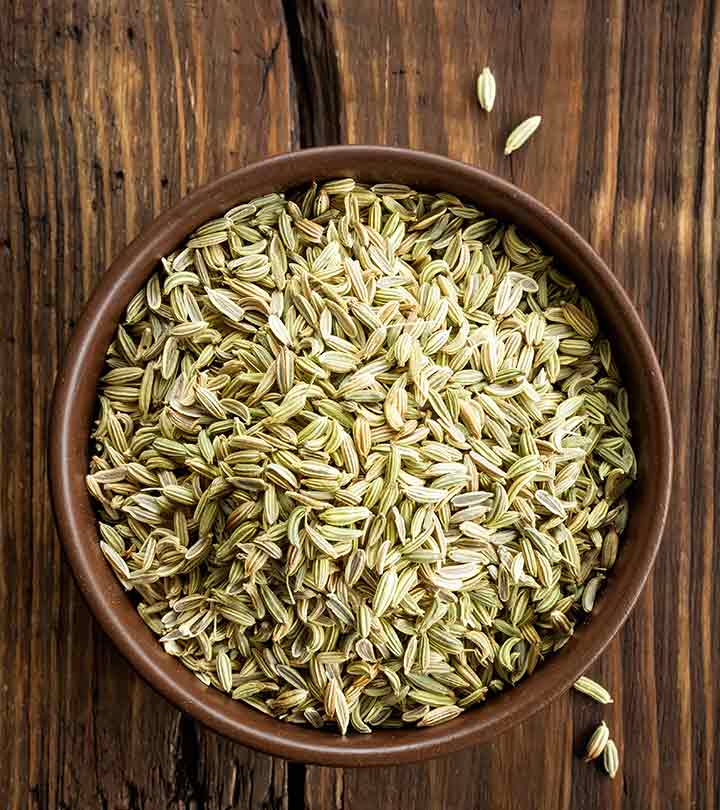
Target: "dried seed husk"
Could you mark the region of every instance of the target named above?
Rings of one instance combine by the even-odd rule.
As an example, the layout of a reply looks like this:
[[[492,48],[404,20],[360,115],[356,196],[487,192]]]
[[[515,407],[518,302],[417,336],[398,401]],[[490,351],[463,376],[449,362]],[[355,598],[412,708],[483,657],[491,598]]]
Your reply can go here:
[[[538,128],[543,118],[537,114],[526,119],[515,127],[511,132],[507,138],[504,150],[505,156],[509,155],[524,145],[527,141]]]
[[[597,727],[591,736],[587,744],[584,759],[585,763],[591,761],[602,755],[609,740],[609,728],[603,720]]]
[[[603,765],[606,772],[612,779],[614,779],[619,768],[619,756],[616,744],[612,739],[609,739],[603,752]]]
[[[575,689],[590,697],[598,703],[607,704],[614,702],[611,695],[602,685],[586,676],[581,676],[574,684]]]
[[[477,94],[478,100],[481,106],[485,111],[490,112],[494,105],[496,93],[496,81],[489,67],[486,66],[481,72],[477,80]]]

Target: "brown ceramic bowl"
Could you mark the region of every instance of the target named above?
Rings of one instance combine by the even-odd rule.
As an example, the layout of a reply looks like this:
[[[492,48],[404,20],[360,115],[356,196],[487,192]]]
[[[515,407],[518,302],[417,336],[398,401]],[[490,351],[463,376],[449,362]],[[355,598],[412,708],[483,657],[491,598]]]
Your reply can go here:
[[[406,763],[438,756],[487,740],[533,714],[569,688],[602,651],[626,619],[647,578],[660,543],[669,497],[672,457],[669,411],[661,373],[648,337],[630,301],[603,261],[571,227],[534,199],[503,180],[469,166],[431,154],[382,147],[346,146],[315,149],[274,157],[236,171],[196,191],[160,217],[118,257],[102,279],[77,326],[56,385],[49,445],[52,494],[57,526],[79,586],[102,627],[141,676],[179,708],[224,735],[264,752],[310,763],[345,766]],[[369,735],[352,734],[345,738],[333,732],[288,724],[264,715],[204,685],[164,650],[138,615],[99,550],[95,514],[84,485],[88,457],[89,431],[95,408],[96,387],[110,340],[128,301],[146,280],[159,260],[184,240],[196,227],[237,204],[266,193],[339,176],[353,176],[364,181],[399,181],[422,189],[450,191],[525,229],[543,244],[579,283],[593,302],[605,326],[629,390],[640,477],[632,491],[631,514],[621,553],[590,621],[579,627],[572,640],[521,684],[445,725],[423,729],[379,730]]]

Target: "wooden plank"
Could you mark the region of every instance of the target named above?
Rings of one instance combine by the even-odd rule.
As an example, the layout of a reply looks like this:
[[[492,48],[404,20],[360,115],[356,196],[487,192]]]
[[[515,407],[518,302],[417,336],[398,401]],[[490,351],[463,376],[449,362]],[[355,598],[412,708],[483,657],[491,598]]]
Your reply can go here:
[[[216,737],[176,711],[141,682],[97,628],[72,581],[53,530],[46,483],[45,434],[52,383],[70,331],[98,276],[127,242],[160,211],[206,180],[261,156],[290,148],[293,113],[289,103],[287,43],[279,1],[184,3],[167,1],[148,4],[121,2],[38,3],[29,1],[4,4],[0,104],[0,275],[5,287],[0,303],[0,455],[7,461],[0,471],[0,751],[0,802],[4,807],[37,809],[287,807],[285,764]]]
[[[715,398],[720,348],[718,316],[718,182],[715,174],[720,23],[717,3],[701,0],[692,3],[553,0],[505,3],[437,2],[422,4],[402,0],[327,1],[322,15],[300,2],[302,20],[294,50],[320,42],[333,43],[336,63],[326,74],[338,79],[327,119],[339,118],[323,130],[314,125],[323,112],[317,92],[305,141],[308,145],[336,141],[401,144],[443,153],[488,169],[522,186],[566,218],[603,254],[632,297],[650,331],[666,375],[676,431],[676,490],[665,541],[654,575],[627,625],[592,671],[612,688],[616,704],[604,709],[577,697],[565,696],[535,718],[488,745],[422,766],[354,771],[308,768],[304,801],[309,808],[450,807],[517,808],[706,807],[718,800],[717,730],[719,657],[712,630],[720,625],[720,602],[713,594],[720,563],[717,547],[718,409]],[[594,724],[605,717],[624,755],[621,775],[613,782],[572,756]],[[531,142],[508,160],[501,153],[506,134],[518,121],[537,112],[545,119]],[[474,96],[474,78],[485,64],[491,65],[498,82],[498,100],[491,115],[480,110]],[[305,90],[317,90],[311,69]]]

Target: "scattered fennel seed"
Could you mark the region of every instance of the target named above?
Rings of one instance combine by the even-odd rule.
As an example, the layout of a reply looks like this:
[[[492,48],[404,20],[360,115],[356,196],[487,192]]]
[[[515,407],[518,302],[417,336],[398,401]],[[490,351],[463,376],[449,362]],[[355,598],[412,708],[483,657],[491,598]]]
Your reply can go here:
[[[486,66],[479,75],[477,81],[477,94],[478,100],[481,106],[485,111],[490,112],[494,105],[496,94],[496,81],[494,76],[489,67]]]
[[[503,153],[507,156],[523,146],[538,128],[542,120],[541,115],[534,115],[525,120],[512,130],[507,139]]]
[[[612,780],[615,777],[619,768],[619,756],[616,744],[612,739],[609,739],[605,747],[603,754],[603,765],[606,772]]]
[[[574,688],[578,691],[590,697],[599,703],[604,704],[608,704],[613,703],[613,699],[607,689],[597,682],[586,676],[582,676],[574,683]]]
[[[591,736],[587,744],[583,761],[588,762],[593,760],[600,756],[604,751],[609,739],[609,729],[604,721],[600,723]]]

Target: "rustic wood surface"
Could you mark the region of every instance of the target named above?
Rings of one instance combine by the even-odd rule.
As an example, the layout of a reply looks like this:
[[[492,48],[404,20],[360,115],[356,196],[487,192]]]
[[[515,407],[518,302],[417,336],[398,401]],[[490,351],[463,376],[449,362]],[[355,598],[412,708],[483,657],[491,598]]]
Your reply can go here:
[[[176,0],[0,1],[0,68],[0,523],[0,806],[7,808],[133,810],[261,808],[289,810],[357,810],[383,808],[710,808],[720,805],[720,719],[718,437],[720,184],[717,177],[720,4],[713,0],[466,0]],[[676,444],[675,491],[666,536],[652,579],[625,627],[592,672],[610,686],[616,702],[605,709],[570,694],[495,742],[425,765],[352,771],[287,764],[229,742],[183,716],[146,686],[105,639],[80,598],[54,533],[46,480],[45,435],[52,384],[70,332],[99,275],[123,246],[161,211],[206,180],[270,153],[336,142],[407,145],[463,159],[510,179],[554,208],[593,243],[625,285],[653,337],[671,396]],[[622,752],[622,770],[614,782],[573,756],[592,724],[606,718]],[[545,122],[528,147],[506,160],[501,147],[510,126],[538,111]],[[474,76],[488,62],[500,87],[493,115],[483,114],[474,97]]]

